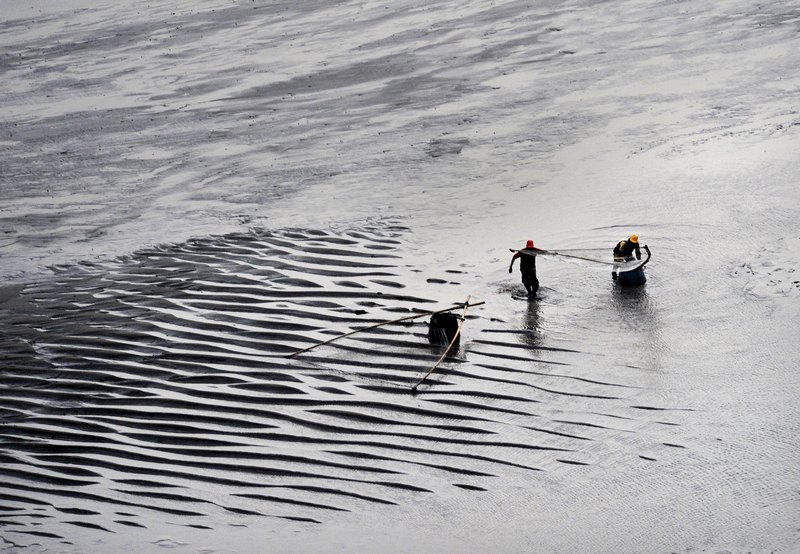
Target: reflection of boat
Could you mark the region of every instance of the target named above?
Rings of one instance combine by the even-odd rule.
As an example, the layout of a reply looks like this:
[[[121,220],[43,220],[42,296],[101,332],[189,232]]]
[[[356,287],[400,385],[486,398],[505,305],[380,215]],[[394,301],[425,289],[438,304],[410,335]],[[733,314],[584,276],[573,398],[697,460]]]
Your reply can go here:
[[[644,267],[651,257],[651,253],[647,245],[642,248],[644,248],[647,254],[646,259],[640,263],[635,264],[635,266],[630,269],[619,268],[616,281],[620,286],[638,286],[644,284],[646,281],[646,276],[644,272]]]

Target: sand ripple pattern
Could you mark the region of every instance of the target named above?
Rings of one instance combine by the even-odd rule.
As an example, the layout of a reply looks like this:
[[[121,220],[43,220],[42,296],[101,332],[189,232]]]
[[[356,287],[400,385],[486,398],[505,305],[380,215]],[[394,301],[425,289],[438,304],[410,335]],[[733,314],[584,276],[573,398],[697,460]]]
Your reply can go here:
[[[53,281],[28,286],[14,302],[0,307],[2,378],[0,385],[0,502],[5,536],[27,543],[36,538],[68,541],[65,536],[45,530],[54,522],[114,533],[164,518],[178,525],[209,529],[235,515],[320,523],[342,512],[357,512],[404,503],[454,487],[477,493],[489,489],[494,478],[533,479],[540,471],[590,464],[598,455],[586,446],[633,429],[616,429],[636,417],[646,406],[626,406],[629,417],[620,416],[619,401],[637,388],[634,384],[599,378],[574,368],[588,365],[586,355],[567,348],[540,345],[477,308],[468,320],[462,347],[412,396],[410,388],[442,351],[426,342],[427,318],[373,329],[291,359],[287,354],[361,326],[443,307],[442,303],[405,292],[422,276],[402,264],[402,228],[375,226],[337,234],[303,230],[255,231],[148,249],[112,263],[59,267]]]

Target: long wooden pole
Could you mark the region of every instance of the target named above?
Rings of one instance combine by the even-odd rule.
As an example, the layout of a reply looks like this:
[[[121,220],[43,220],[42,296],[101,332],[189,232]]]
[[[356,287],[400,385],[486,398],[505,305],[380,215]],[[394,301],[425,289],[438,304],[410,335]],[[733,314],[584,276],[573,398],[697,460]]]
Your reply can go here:
[[[538,255],[547,255],[558,256],[592,262],[607,265],[611,265],[616,266],[620,265],[619,262],[610,262],[581,256],[566,254],[559,252],[549,251],[538,252]],[[648,259],[643,262],[640,267],[646,264],[649,259],[649,249],[647,245],[642,246],[648,253]],[[510,248],[508,249],[512,252],[516,252],[518,251]],[[523,254],[527,254],[522,250],[520,250]]]
[[[294,352],[285,356],[286,358],[290,358],[313,349],[330,343],[334,341],[354,334],[359,332],[368,330],[392,323],[396,323],[436,314],[448,312],[463,307],[460,304],[449,308],[430,312],[424,312],[409,316],[405,316],[401,318],[381,322],[346,333],[332,338],[303,349]],[[464,308],[477,306],[485,304],[485,301],[480,301],[470,304],[468,300],[466,305],[464,305]]]
[[[417,387],[436,369],[445,358],[452,347],[460,335],[463,324],[465,320],[465,315],[468,307],[470,307],[469,301],[470,297],[468,296],[464,306],[457,330],[447,347],[441,356],[433,366],[417,383],[412,386],[412,392],[416,392]]]
[[[609,262],[601,260],[574,255],[566,254],[558,252],[552,251],[540,251],[535,253],[531,253],[534,255],[547,255],[558,256],[582,260],[607,265],[615,265],[615,262]],[[509,248],[510,252],[520,252],[523,254],[528,254],[522,250],[517,250]]]

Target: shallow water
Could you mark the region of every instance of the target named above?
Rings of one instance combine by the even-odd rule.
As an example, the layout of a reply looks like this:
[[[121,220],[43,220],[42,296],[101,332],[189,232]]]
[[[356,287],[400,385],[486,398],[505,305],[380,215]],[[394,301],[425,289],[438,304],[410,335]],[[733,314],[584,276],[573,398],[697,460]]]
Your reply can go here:
[[[800,548],[796,324],[800,313],[798,194],[797,34],[800,11],[792,2],[651,3],[629,0],[617,4],[486,2],[185,3],[168,7],[138,1],[121,8],[80,4],[14,6],[1,17],[0,183],[2,465],[0,536],[8,548],[38,551],[306,551],[791,552]],[[518,273],[508,275],[509,249],[532,237],[541,248],[588,250],[602,256],[631,231],[653,250],[644,288],[616,289],[606,269],[559,257],[539,257],[539,300],[520,299]],[[468,311],[461,348],[412,395],[409,390],[442,353],[426,341],[426,318],[366,331],[288,360],[288,353],[358,327],[462,302],[468,295],[487,303]]]

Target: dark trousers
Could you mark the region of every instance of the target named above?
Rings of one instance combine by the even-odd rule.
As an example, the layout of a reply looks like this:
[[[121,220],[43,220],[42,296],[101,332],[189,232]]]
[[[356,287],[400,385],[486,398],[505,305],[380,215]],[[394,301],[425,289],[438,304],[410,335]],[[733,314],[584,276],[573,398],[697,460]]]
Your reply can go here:
[[[537,278],[536,271],[532,270],[527,272],[522,272],[522,283],[529,295],[532,295],[536,293],[539,287],[539,282]]]

